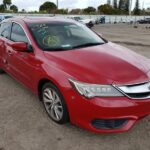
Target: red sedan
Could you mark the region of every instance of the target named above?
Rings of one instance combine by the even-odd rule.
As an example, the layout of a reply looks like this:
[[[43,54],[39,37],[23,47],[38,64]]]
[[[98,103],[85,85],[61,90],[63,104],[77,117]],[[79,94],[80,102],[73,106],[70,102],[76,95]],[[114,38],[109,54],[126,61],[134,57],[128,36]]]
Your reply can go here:
[[[6,72],[22,83],[31,90],[34,94],[39,96],[39,98],[43,103],[47,113],[52,120],[59,124],[63,124],[69,121],[74,124],[94,132],[100,133],[102,132],[107,133],[128,131],[138,120],[150,114],[150,61],[146,58],[135,53],[123,47],[107,41],[100,36],[89,29],[82,24],[69,20],[41,18],[13,18],[3,21],[0,25],[0,73]]]

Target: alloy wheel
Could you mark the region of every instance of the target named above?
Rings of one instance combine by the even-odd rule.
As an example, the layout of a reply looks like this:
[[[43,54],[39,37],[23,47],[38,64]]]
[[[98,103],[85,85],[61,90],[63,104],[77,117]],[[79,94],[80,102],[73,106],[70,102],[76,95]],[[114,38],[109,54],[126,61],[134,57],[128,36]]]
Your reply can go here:
[[[50,88],[46,88],[45,90],[44,88],[43,95],[43,102],[47,112],[52,119],[56,121],[60,121],[62,119],[63,115],[63,106],[61,100],[59,96],[55,91],[56,90],[54,90]]]

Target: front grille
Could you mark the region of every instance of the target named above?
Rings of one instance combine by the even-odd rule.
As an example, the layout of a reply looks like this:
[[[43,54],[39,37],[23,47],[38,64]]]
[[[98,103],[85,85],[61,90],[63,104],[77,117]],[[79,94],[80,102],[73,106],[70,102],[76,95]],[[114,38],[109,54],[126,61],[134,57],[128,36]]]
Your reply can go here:
[[[149,98],[150,96],[150,92],[145,92],[147,93],[128,93],[128,96],[132,98],[138,99],[142,99]]]
[[[115,86],[113,87],[115,87],[121,92],[128,97],[132,99],[140,99],[138,100],[143,99],[150,99],[150,82],[145,82],[147,83],[143,83],[131,85]]]
[[[126,124],[128,120],[126,119],[97,119],[92,121],[92,126],[97,129],[114,129],[121,128],[124,124],[125,126],[125,122]]]

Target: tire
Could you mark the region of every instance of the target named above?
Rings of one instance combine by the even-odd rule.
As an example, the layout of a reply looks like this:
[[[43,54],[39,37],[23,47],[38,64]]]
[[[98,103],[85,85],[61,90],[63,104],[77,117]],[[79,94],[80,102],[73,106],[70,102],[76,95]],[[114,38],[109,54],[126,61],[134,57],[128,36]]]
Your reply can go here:
[[[62,95],[58,89],[55,85],[49,82],[45,84],[44,85],[42,89],[42,101],[45,109],[49,117],[55,122],[59,124],[64,124],[68,122],[69,120],[69,115],[66,104]]]
[[[0,67],[0,74],[3,74],[4,72]]]

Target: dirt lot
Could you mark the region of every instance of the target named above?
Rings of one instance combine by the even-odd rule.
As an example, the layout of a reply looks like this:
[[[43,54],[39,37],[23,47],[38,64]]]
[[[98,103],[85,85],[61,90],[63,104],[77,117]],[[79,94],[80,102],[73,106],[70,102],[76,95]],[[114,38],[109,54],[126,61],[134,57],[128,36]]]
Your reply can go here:
[[[60,126],[52,122],[47,116],[44,110],[42,105],[33,94],[13,79],[4,73],[3,75],[0,75],[0,150],[65,150],[150,150],[150,117],[146,118],[140,122],[131,130],[127,133],[115,134],[97,134],[91,133],[70,124]],[[150,58],[150,29],[145,29],[145,26],[141,26],[138,28],[134,28],[128,25],[100,25],[93,28],[98,32],[102,33],[104,37],[110,40],[115,42],[126,46]]]

